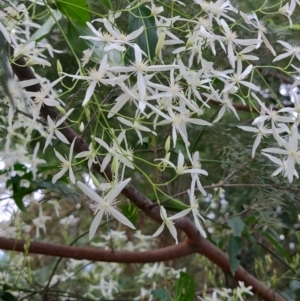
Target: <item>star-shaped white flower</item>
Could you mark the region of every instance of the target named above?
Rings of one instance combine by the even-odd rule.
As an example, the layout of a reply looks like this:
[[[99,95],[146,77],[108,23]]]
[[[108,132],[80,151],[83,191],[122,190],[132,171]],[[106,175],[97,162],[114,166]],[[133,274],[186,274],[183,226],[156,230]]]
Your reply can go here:
[[[69,155],[69,159],[68,160],[65,158],[58,152],[54,149],[55,153],[57,157],[61,162],[61,166],[62,168],[60,172],[53,176],[52,183],[54,184],[60,178],[69,170],[69,177],[72,183],[75,184],[75,177],[72,168],[72,163],[71,163],[73,155],[73,151],[74,145],[76,138],[75,138],[72,143],[70,149]]]
[[[163,230],[165,226],[166,225],[174,239],[175,239],[176,244],[178,244],[177,233],[177,231],[174,225],[173,220],[181,217],[186,215],[187,214],[185,211],[185,210],[174,215],[170,217],[167,217],[167,213],[164,207],[162,205],[160,208],[160,215],[163,221],[163,223],[162,224],[152,236],[153,237],[157,237]]]
[[[126,180],[118,183],[106,194],[100,197],[97,193],[84,183],[78,181],[77,184],[82,191],[90,198],[96,203],[93,206],[96,215],[90,227],[89,234],[90,241],[94,236],[99,226],[103,216],[105,214],[106,216],[111,215],[119,221],[129,227],[135,229],[134,225],[118,210],[116,208],[117,203],[116,198],[125,187],[129,183],[131,179],[130,178]]]

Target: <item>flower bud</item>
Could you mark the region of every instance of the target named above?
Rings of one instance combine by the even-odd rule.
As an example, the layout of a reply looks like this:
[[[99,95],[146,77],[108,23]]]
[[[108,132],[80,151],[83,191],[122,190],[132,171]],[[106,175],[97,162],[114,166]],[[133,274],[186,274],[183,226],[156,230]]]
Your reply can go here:
[[[163,47],[164,42],[166,34],[163,31],[159,36],[159,37],[156,47],[155,51],[155,55],[159,57],[162,49]]]
[[[63,71],[62,66],[59,60],[57,60],[57,72],[59,77],[61,77]]]
[[[81,133],[84,129],[84,124],[85,123],[81,122],[79,128],[79,130]]]
[[[118,174],[119,164],[118,159],[115,155],[114,157],[111,165],[111,170],[113,174],[117,175]]]
[[[94,185],[98,188],[99,188],[100,184],[96,177],[93,175],[94,174],[90,172],[89,175],[91,178]]]
[[[66,112],[63,107],[62,107],[58,105],[57,107],[56,105],[56,109],[63,115],[66,115]]]
[[[171,137],[169,135],[165,143],[165,149],[166,153],[168,153],[170,149],[170,141]]]

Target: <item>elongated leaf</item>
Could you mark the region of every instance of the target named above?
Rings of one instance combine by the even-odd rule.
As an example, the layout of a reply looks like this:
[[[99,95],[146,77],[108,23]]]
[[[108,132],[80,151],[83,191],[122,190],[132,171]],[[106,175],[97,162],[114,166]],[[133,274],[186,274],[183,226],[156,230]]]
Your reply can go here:
[[[175,292],[174,301],[191,301],[195,300],[195,285],[194,280],[192,276],[186,273],[182,272],[180,272],[180,277],[177,282],[175,288]]]
[[[17,301],[17,298],[9,292],[4,291],[0,291],[0,300],[7,301]]]
[[[81,25],[85,25],[90,19],[88,6],[85,0],[55,0],[56,4],[61,13],[64,14],[70,21],[70,19],[75,21],[79,24]]]
[[[170,299],[170,295],[168,291],[166,290],[168,289],[162,288],[158,288],[154,290],[151,293],[155,299],[155,300],[164,301],[169,301]]]
[[[123,214],[124,215],[129,219],[131,223],[135,224],[137,220],[138,216],[138,208],[132,203],[127,203],[129,204],[124,204],[120,206],[120,208]]]
[[[233,276],[240,264],[240,259],[239,261],[238,256],[242,246],[240,237],[234,236],[235,235],[230,235],[229,242],[228,250],[230,265],[230,270]]]
[[[234,217],[230,219],[229,219],[226,221],[228,225],[233,231],[234,236],[236,236],[240,237],[243,231],[245,226],[244,222],[239,218],[241,217]]]
[[[263,231],[261,232],[268,241],[272,243],[272,244],[281,255],[289,262],[291,262],[291,258],[290,256],[278,241],[271,233],[266,231]]]
[[[141,49],[148,55],[148,59],[152,60],[155,55],[155,51],[158,40],[156,28],[155,20],[153,16],[151,16],[151,11],[146,7],[142,6],[133,10],[129,17],[129,23],[128,34],[138,29],[144,25],[144,32],[136,39],[135,43],[138,44]],[[135,58],[133,48],[129,48],[129,60],[134,62]]]
[[[30,38],[27,42],[28,43],[32,41],[37,41],[37,42],[41,40],[50,32],[52,28],[55,23],[55,20],[56,18],[57,21],[61,19],[62,15],[59,11],[54,11],[53,14],[55,18],[55,19],[52,17],[51,15],[43,24]]]
[[[100,0],[101,2],[106,8],[111,9],[112,9],[112,6],[110,0]]]
[[[25,211],[25,207],[22,200],[23,200],[23,198],[27,193],[28,189],[23,187],[21,187],[21,177],[17,175],[11,177],[10,181],[11,182],[7,181],[7,185],[10,183],[12,185],[13,191],[13,198],[17,206],[21,211]]]

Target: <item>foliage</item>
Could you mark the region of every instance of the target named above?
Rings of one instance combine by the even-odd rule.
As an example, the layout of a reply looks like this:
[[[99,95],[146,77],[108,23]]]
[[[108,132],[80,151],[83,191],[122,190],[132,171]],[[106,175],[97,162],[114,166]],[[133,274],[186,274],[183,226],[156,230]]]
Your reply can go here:
[[[299,0],[245,1],[174,1],[55,0],[10,1],[0,1],[1,103],[0,129],[1,133],[0,163],[2,220],[0,227],[1,268],[0,273],[0,300],[11,300],[258,300],[259,296],[267,300],[300,300],[300,231],[298,167],[300,163],[300,151],[298,147],[300,102],[299,83],[300,47],[293,45],[297,43],[300,4]],[[267,284],[269,289],[259,282],[251,281],[250,274]],[[8,248],[8,238],[15,239],[13,246]],[[43,255],[55,255],[55,259]]]

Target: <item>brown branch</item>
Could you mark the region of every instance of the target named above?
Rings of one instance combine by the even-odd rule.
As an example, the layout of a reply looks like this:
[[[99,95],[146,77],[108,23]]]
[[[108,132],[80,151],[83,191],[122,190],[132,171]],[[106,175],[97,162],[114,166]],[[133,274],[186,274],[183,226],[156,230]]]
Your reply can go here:
[[[175,223],[176,227],[184,231],[187,236],[187,242],[180,244],[179,250],[192,250],[203,255],[220,267],[225,273],[230,273],[229,260],[227,255],[205,239],[199,234],[196,228],[188,218],[184,217],[176,220]],[[159,208],[135,188],[130,184],[121,191],[127,198],[154,220],[161,223]],[[236,279],[244,282],[246,286],[252,286],[255,293],[265,300],[281,301],[285,300],[278,294],[259,281],[245,270],[240,267],[235,274]],[[55,245],[55,248],[49,249],[42,247],[42,243],[32,242],[30,252],[32,252],[32,246],[39,246],[39,251],[45,250],[46,255],[53,255],[63,257],[67,257],[71,254],[72,258],[85,259],[92,254],[99,253],[109,257],[107,254],[100,250],[93,250],[86,248],[59,246]],[[68,127],[67,123],[63,123],[61,131],[71,144],[75,138],[77,138],[74,145],[74,151],[78,153],[89,150],[86,142],[70,128]],[[14,72],[20,81],[32,79],[36,78],[33,71],[30,67],[26,67],[26,60],[21,56],[12,67]],[[44,105],[41,109],[41,115],[46,119],[48,115],[53,119],[57,119],[60,115],[55,108]],[[93,164],[94,170],[111,181],[112,177],[110,166],[105,169],[104,173],[101,173],[99,164]],[[147,251],[148,261],[150,260],[150,256],[148,252],[155,257],[155,261],[160,261],[164,258],[157,255],[165,254],[164,250],[159,250]],[[18,251],[23,251],[24,241],[19,241],[11,240],[9,245],[11,249],[15,250],[18,245]],[[176,246],[165,248],[174,251],[168,253],[168,259],[180,257],[176,250]],[[27,91],[38,92],[42,87],[38,84],[26,88]],[[133,259],[131,262],[136,262],[137,258],[133,257],[130,254],[138,255],[136,253],[126,252],[121,256],[125,261],[124,256]],[[120,253],[118,252],[114,260],[110,257],[110,262],[115,260]],[[98,157],[99,162],[102,163],[102,158]],[[98,257],[98,260],[103,260],[103,258]],[[50,250],[52,250],[52,254],[49,254]],[[5,240],[7,245],[9,241]],[[141,252],[139,256],[143,257]]]
[[[104,262],[131,263],[145,263],[165,261],[178,258],[192,254],[196,252],[196,247],[186,242],[179,243],[180,244],[158,249],[143,252],[125,251],[114,251],[103,250],[95,248],[68,246],[56,244],[39,242],[34,241],[28,242],[24,240],[17,240],[9,238],[0,237],[0,249],[24,252],[25,245],[29,244],[28,252],[34,254],[39,254],[67,258],[71,258],[79,260],[101,261]]]

